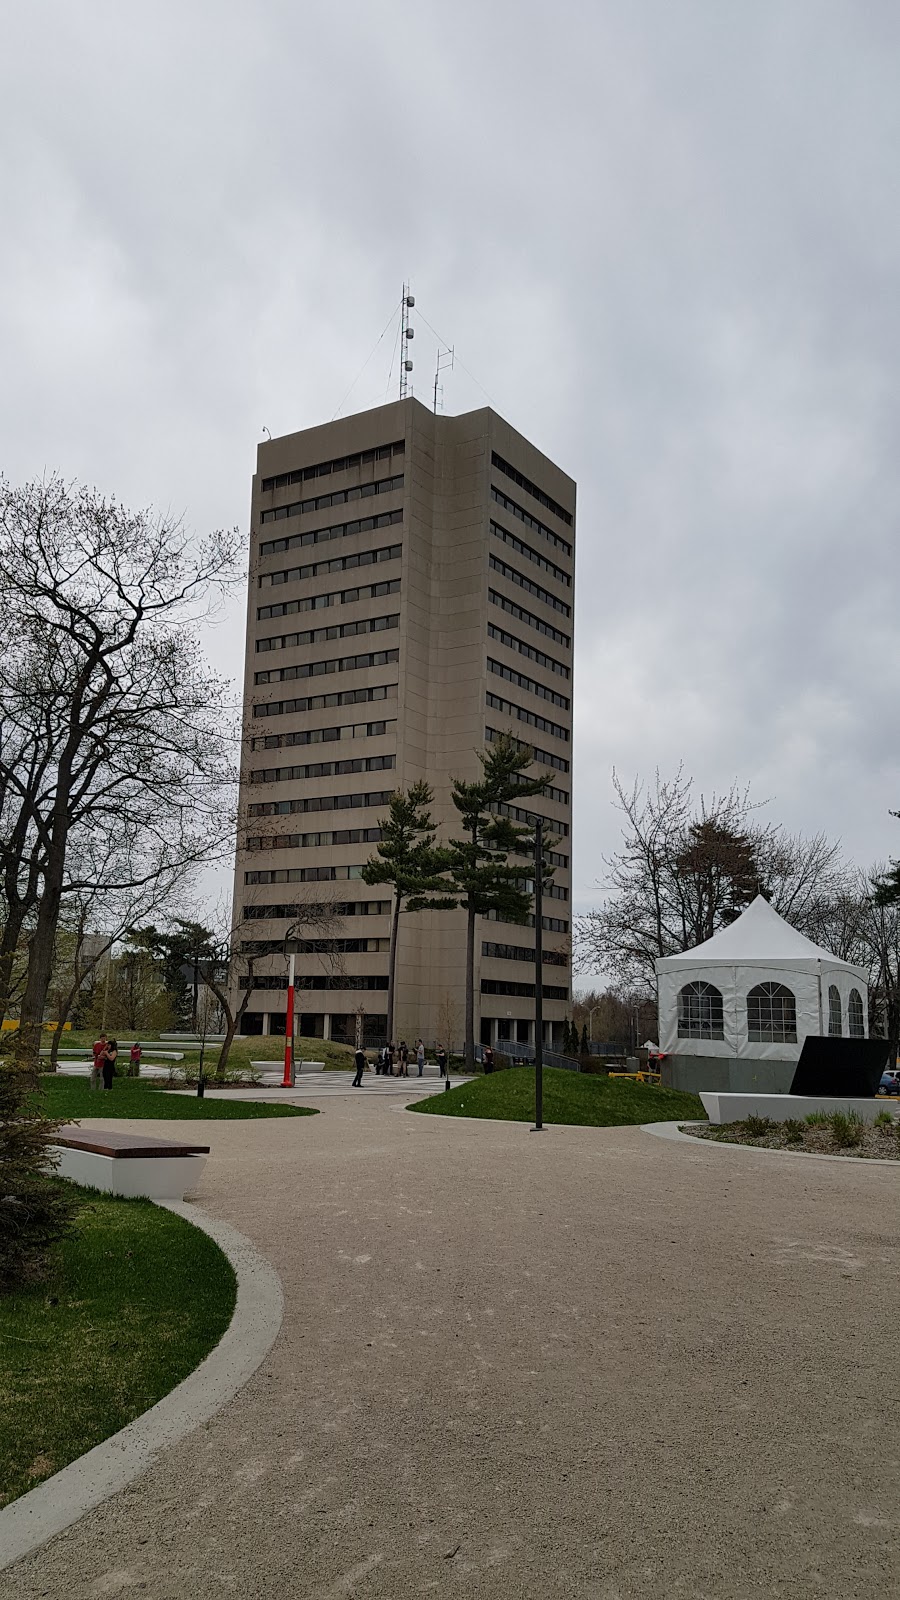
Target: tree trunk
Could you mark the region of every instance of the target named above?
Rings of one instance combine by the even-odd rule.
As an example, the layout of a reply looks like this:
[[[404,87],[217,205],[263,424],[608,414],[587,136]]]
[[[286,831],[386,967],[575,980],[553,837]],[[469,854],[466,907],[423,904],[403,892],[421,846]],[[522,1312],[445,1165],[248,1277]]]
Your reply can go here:
[[[386,1028],[387,1042],[393,1042],[394,1024],[394,1003],[397,953],[400,917],[402,909],[402,897],[399,891],[395,888],[390,938]]]
[[[9,1006],[9,997],[14,961],[20,935],[25,919],[27,908],[24,901],[18,904],[10,905],[0,941],[0,1019],[5,1020]]]
[[[465,1065],[467,1071],[474,1072],[475,1066],[474,1042],[475,1019],[474,986],[475,940],[476,913],[470,900],[467,910],[466,973],[465,1018]]]
[[[29,944],[27,979],[20,1012],[20,1025],[16,1037],[15,1052],[19,1065],[37,1071],[39,1064],[39,1053],[44,1008],[52,974],[53,958],[61,904],[65,848],[63,844],[48,852],[44,891],[40,901],[35,929]]]
[[[229,1011],[225,1011],[226,1025],[224,1038],[214,1072],[215,1081],[224,1081],[228,1058],[238,1024],[237,1019],[232,1017]]]

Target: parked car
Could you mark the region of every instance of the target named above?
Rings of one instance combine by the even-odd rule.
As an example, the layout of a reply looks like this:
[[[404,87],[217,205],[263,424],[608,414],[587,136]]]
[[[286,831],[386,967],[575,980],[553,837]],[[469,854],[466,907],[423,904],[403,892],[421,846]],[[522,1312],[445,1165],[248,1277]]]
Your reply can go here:
[[[889,1095],[900,1095],[900,1069],[892,1068],[884,1071],[881,1077],[878,1089],[878,1094]]]

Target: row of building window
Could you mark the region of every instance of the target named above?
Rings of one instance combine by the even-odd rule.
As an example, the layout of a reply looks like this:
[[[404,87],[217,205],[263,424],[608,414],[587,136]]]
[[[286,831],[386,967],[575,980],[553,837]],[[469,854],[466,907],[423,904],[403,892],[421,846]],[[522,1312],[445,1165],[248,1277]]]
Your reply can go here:
[[[359,670],[381,665],[397,663],[399,659],[399,650],[393,649],[305,664],[279,669],[272,669],[256,673],[253,680],[256,685],[299,679],[339,672]]]
[[[492,658],[488,658],[487,663],[488,670],[496,675],[538,697],[548,701],[561,709],[568,710],[572,707],[569,698],[549,688],[526,675]],[[567,740],[569,736],[567,731],[564,736]]]
[[[570,769],[569,761],[550,752],[545,751],[529,744],[525,744],[519,740],[514,740],[518,747],[531,749],[533,760],[550,766],[559,771],[567,773]],[[502,731],[487,727],[485,731],[485,739],[487,743],[492,743],[501,738],[507,738],[511,736],[509,732]]]
[[[501,980],[482,979],[481,984],[481,995],[498,995],[528,998],[535,996],[535,985]],[[568,1001],[568,988],[554,986],[542,985],[542,992],[544,1000]]]
[[[536,663],[567,679],[572,675],[569,667],[492,623],[488,623],[488,637],[525,656]]]
[[[244,906],[242,913],[243,921],[293,919],[302,912],[303,906],[297,903],[276,903]],[[390,900],[375,900],[373,901],[352,901],[335,903],[331,908],[335,917],[346,917],[390,914],[392,904]]]
[[[255,648],[259,653],[297,647],[324,642],[337,638],[352,637],[380,631],[392,630],[399,627],[399,613],[384,616],[353,621],[257,639]]]
[[[482,946],[482,956],[491,958],[518,961],[527,961],[533,965],[535,960],[535,949],[516,945],[483,941]],[[542,954],[543,964],[565,967],[568,963],[568,957],[563,953],[545,950]]]
[[[784,984],[770,982],[754,986],[746,996],[747,1031],[749,1042],[770,1043],[797,1043],[796,1002],[794,993]],[[678,996],[678,1036],[684,1038],[724,1040],[723,996],[717,986],[698,980],[683,987]],[[865,1037],[865,1022],[861,993],[854,988],[848,999],[848,1032],[851,1037]],[[842,1031],[841,996],[836,986],[829,986],[829,1035],[840,1036]]]
[[[291,882],[325,882],[361,879],[363,867],[359,866],[322,866],[295,868],[267,869],[256,869],[245,872],[244,881],[247,886],[280,884]]]
[[[360,938],[350,937],[330,939],[246,940],[241,943],[241,951],[248,955],[262,956],[276,954],[361,954],[388,953],[390,940],[382,937]]]
[[[542,916],[541,923],[543,930],[561,933],[569,933],[569,922],[564,919]],[[486,920],[504,922],[504,918],[495,911],[490,911],[484,914]],[[507,924],[513,926],[534,928],[535,924],[534,914],[530,914],[523,924]]]
[[[402,474],[363,485],[324,494],[263,511],[261,518],[262,524],[330,508],[403,488],[404,479]]]
[[[325,609],[338,604],[346,604],[379,597],[400,591],[401,583],[399,578],[355,588],[305,597],[282,603],[259,607],[256,612],[258,621],[309,611]]]
[[[507,803],[494,803],[488,809],[494,814],[508,817],[512,820],[534,828],[536,820],[535,813]],[[548,830],[555,834],[568,837],[570,830],[569,825],[563,821],[544,817],[543,820]],[[563,803],[568,803],[568,795]]]
[[[521,521],[533,531],[571,558],[573,552],[571,544],[554,532],[501,491],[496,486],[491,485],[491,498],[506,511]]]
[[[251,740],[252,751],[303,746],[358,738],[378,736],[396,728],[396,718],[387,720],[315,729],[307,729],[286,733],[268,735]]]
[[[377,550],[357,550],[356,555],[333,555],[328,562],[308,562],[303,566],[287,566],[279,573],[262,573],[256,581],[260,589],[276,589],[281,584],[291,584],[311,578],[321,578],[331,573],[349,573],[359,566],[376,566],[380,562],[396,562],[404,552],[403,544],[384,544]],[[255,616],[282,616],[283,612],[272,606],[257,612]],[[285,610],[296,602],[284,602]]]
[[[378,976],[316,975],[296,975],[294,986],[299,991],[318,990],[385,991],[388,987],[388,976]],[[277,976],[241,976],[240,989],[265,990],[284,990],[284,978]]]
[[[367,703],[383,700],[397,691],[397,683],[366,688],[360,688],[310,696],[304,696],[256,704],[253,708],[253,717],[259,718],[304,712],[347,705]]]
[[[401,523],[403,519],[402,509],[395,510],[301,533],[281,539],[263,542],[260,546],[260,556],[263,557],[286,550],[310,546]],[[294,569],[288,574],[264,574],[258,580],[260,586],[287,581],[301,569]]]
[[[360,793],[296,798],[283,803],[287,811],[281,811],[281,801],[271,807],[267,804],[251,807],[251,813],[264,815],[287,814],[301,815],[347,809],[364,809],[388,804],[393,791],[373,791]],[[296,848],[292,835],[288,844],[282,836],[275,837],[248,838],[247,849]]]
[[[364,772],[390,770],[396,766],[396,756],[391,754],[366,757],[356,757],[327,762],[319,762],[252,770],[249,775],[251,784],[260,784],[326,777]],[[294,808],[286,801],[255,803],[250,806],[250,816],[285,814]]]
[[[567,617],[571,616],[571,607],[526,577],[500,558],[490,554],[489,559],[490,568],[544,603]]]
[[[537,714],[518,706],[487,690],[486,703],[488,707],[500,711],[542,731],[565,740],[569,740],[569,732],[560,725]]]
[[[492,451],[492,466],[514,482],[539,503],[559,517],[566,525],[571,527],[573,522],[572,514],[496,453]]]
[[[542,792],[548,799],[556,801],[564,806],[568,806],[570,802],[570,795],[568,791],[553,787],[549,787]],[[525,773],[513,774],[511,781],[518,785],[524,785],[531,781]],[[561,825],[554,821],[547,826],[555,832],[560,832]]]
[[[495,590],[489,588],[488,593],[489,601],[517,619],[522,621],[548,638],[567,648],[571,649],[571,637]]]
[[[394,456],[403,456],[405,452],[405,442],[401,440],[360,452],[332,459],[264,478],[261,487],[264,492],[358,467],[363,464],[388,459]]]
[[[515,535],[492,520],[490,524],[491,533],[496,537],[565,586],[571,586],[571,575],[565,572]]]

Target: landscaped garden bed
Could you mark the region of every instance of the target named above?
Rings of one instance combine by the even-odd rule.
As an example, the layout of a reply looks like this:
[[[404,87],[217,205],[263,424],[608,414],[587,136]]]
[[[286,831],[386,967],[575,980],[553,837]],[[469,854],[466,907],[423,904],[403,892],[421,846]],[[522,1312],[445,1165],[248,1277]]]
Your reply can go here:
[[[865,1121],[853,1112],[813,1113],[804,1118],[775,1122],[765,1117],[754,1117],[728,1124],[685,1127],[683,1131],[692,1136],[715,1142],[730,1143],[781,1151],[847,1156],[866,1159],[886,1159],[900,1161],[900,1118],[885,1110],[878,1114],[874,1123]]]

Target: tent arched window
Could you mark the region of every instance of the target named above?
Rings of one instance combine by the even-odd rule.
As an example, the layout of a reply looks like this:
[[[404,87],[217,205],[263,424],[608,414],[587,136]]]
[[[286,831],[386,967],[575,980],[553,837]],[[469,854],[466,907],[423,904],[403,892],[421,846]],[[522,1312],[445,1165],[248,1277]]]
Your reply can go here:
[[[792,991],[782,984],[769,982],[760,984],[751,989],[747,997],[747,1012],[748,1038],[750,1042],[769,1043],[797,1043],[796,1000]]]
[[[848,1032],[851,1037],[861,1038],[865,1037],[865,1023],[862,997],[857,989],[853,988],[850,993],[848,1003]]]
[[[713,1039],[722,1040],[724,1036],[723,1013],[723,998],[720,990],[707,982],[697,981],[685,985],[678,993],[678,1038]]]
[[[842,1037],[842,1015],[841,998],[837,986],[832,984],[828,990],[828,1001],[829,1009],[828,1032],[829,1036]]]

